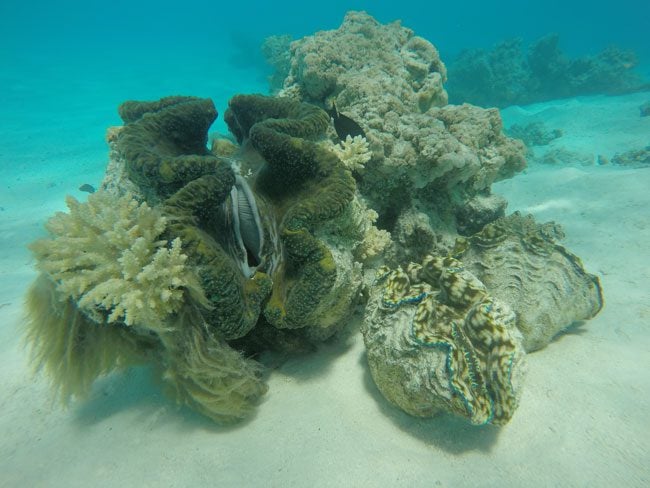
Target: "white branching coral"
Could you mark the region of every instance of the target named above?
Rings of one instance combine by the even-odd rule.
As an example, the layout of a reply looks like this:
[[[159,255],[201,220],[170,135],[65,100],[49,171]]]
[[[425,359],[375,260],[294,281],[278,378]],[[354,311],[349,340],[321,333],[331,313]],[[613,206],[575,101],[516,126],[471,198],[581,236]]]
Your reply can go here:
[[[118,322],[159,331],[165,329],[165,319],[183,306],[185,290],[199,303],[206,303],[197,274],[186,264],[187,255],[183,254],[180,238],[170,242],[160,238],[166,226],[166,220],[159,212],[129,195],[118,197],[106,191],[100,191],[90,196],[85,204],[69,196],[66,201],[70,213],[58,212],[47,222],[46,227],[52,237],[37,241],[30,246],[37,259],[37,267],[54,281],[58,292],[72,299],[83,312],[97,322]]]
[[[377,212],[372,209],[365,209],[365,216],[366,224],[364,231],[363,239],[354,251],[355,255],[363,262],[368,262],[381,255],[391,244],[391,236],[389,232],[383,229],[379,229],[374,225],[378,217]]]
[[[188,256],[181,253],[181,243],[179,238],[175,239],[169,249],[164,247],[158,248],[152,257],[150,247],[144,238],[138,238],[130,249],[125,250],[119,260],[122,270],[121,277],[112,278],[89,289],[78,301],[78,306],[85,310],[93,310],[97,307],[110,312],[107,318],[108,322],[122,321],[128,325],[160,323],[167,316],[178,310],[183,303],[184,295],[183,290],[188,281],[185,265]]]
[[[342,162],[352,171],[359,171],[363,169],[372,156],[368,143],[365,137],[358,135],[352,138],[349,134],[344,141],[339,144],[334,146],[334,151]]]
[[[335,235],[338,242],[348,248],[352,248],[354,257],[362,263],[369,263],[382,255],[391,244],[391,235],[388,231],[375,227],[378,216],[377,212],[369,207],[361,195],[357,194],[339,217],[321,226],[319,230],[319,236]]]

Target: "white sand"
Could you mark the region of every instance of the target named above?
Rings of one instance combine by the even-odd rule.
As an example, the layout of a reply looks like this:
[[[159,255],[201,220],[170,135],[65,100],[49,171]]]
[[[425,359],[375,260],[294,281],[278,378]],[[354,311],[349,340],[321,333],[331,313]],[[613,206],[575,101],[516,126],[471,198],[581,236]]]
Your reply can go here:
[[[520,407],[507,427],[473,427],[450,417],[425,420],[414,419],[387,405],[372,383],[365,361],[362,340],[354,326],[343,337],[310,356],[291,359],[270,375],[270,392],[254,418],[234,428],[221,428],[186,409],[178,409],[162,395],[143,369],[99,380],[90,399],[64,411],[51,404],[44,378],[30,376],[25,351],[18,345],[22,295],[34,274],[24,245],[37,235],[44,218],[63,205],[64,185],[47,186],[47,176],[34,174],[11,180],[13,188],[7,195],[3,186],[0,231],[2,242],[0,294],[0,351],[4,362],[0,371],[0,486],[16,487],[213,486],[233,487],[462,486],[650,486],[650,252],[650,168],[576,167],[534,168],[494,187],[510,201],[509,209],[533,213],[541,220],[557,220],[568,234],[565,243],[603,283],[607,304],[599,316],[555,340],[547,349],[529,355],[529,374]],[[544,104],[553,114],[551,126],[565,129],[567,148],[601,153],[629,146],[629,132],[647,134],[640,147],[650,143],[650,118],[622,115],[640,96],[573,100]],[[526,110],[507,111],[508,122],[531,120],[540,107],[526,115]],[[613,124],[600,124],[603,106],[613,119],[626,121],[623,134]],[[44,198],[34,199],[34,192],[45,192]],[[97,140],[97,152],[103,151],[102,140]]]

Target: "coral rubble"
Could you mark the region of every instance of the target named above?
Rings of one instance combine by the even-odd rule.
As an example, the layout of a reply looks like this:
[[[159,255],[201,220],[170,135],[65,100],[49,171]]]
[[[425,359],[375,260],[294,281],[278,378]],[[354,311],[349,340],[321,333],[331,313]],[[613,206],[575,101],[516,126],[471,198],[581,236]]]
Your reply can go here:
[[[645,148],[627,151],[623,153],[615,154],[611,159],[612,164],[629,167],[650,167],[650,146],[645,147]]]
[[[554,129],[550,130],[546,128],[543,122],[532,122],[525,125],[514,124],[506,130],[510,136],[514,138],[521,139],[528,147],[533,146],[540,146],[547,145],[552,141],[563,136],[563,132],[559,129]]]

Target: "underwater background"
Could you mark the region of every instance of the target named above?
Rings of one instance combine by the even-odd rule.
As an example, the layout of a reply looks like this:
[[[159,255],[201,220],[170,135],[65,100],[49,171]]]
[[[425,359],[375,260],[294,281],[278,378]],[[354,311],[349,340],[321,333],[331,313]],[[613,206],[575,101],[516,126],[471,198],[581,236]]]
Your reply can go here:
[[[0,9],[0,356],[4,361],[0,401],[0,487],[45,486],[593,486],[648,486],[650,482],[650,378],[644,365],[650,358],[650,271],[648,267],[650,160],[650,116],[639,116],[639,108],[650,102],[650,4],[646,1],[563,1],[361,2],[333,0],[326,3],[289,1],[232,3],[208,1],[2,1]],[[434,45],[449,70],[467,48],[488,51],[508,39],[521,38],[524,48],[550,34],[558,34],[561,51],[570,59],[594,56],[613,45],[635,56],[629,68],[638,85],[550,99],[499,105],[506,130],[536,148],[524,173],[494,185],[493,190],[508,198],[508,211],[532,212],[541,222],[553,219],[567,228],[567,243],[602,280],[608,306],[594,321],[530,356],[526,395],[512,423],[502,429],[468,426],[456,420],[418,420],[388,406],[371,382],[360,340],[347,332],[340,341],[326,344],[311,360],[288,361],[270,383],[271,395],[255,418],[235,427],[217,427],[162,395],[146,371],[135,369],[97,386],[90,399],[64,410],[49,400],[46,381],[32,378],[21,336],[24,294],[36,274],[27,244],[44,235],[43,223],[55,212],[65,210],[65,195],[85,200],[84,183],[98,188],[107,165],[106,128],[122,124],[116,109],[124,100],[154,100],[174,94],[211,98],[220,113],[210,132],[228,133],[223,117],[229,98],[238,93],[270,94],[269,79],[274,69],[260,50],[266,37],[287,34],[296,39],[337,28],[349,10],[365,10],[382,24],[397,21]],[[604,164],[619,154],[643,150],[640,164]],[[556,135],[520,133],[515,129],[538,123],[559,131]]]
[[[168,94],[187,93],[214,98],[218,111],[223,112],[231,93],[268,92],[266,77],[271,71],[259,48],[266,36],[287,34],[296,39],[320,30],[336,28],[347,10],[368,10],[379,22],[386,23],[397,19],[439,48],[443,62],[449,64],[463,49],[488,48],[506,39],[521,38],[526,44],[550,33],[558,33],[563,51],[572,57],[594,54],[613,44],[636,53],[639,62],[638,71],[650,76],[649,7],[645,1],[622,0],[614,5],[604,1],[533,1],[524,3],[512,0],[497,2],[466,1],[453,3],[404,1],[398,6],[385,2],[361,2],[331,1],[315,10],[305,2],[247,2],[245,7],[221,2],[186,1],[181,8],[172,1],[144,2],[115,1],[109,3],[78,0],[53,3],[40,0],[29,3],[7,0],[0,5],[1,110],[13,126],[32,125],[32,135],[69,114],[84,116],[84,125],[77,128],[75,141],[66,141],[66,147],[88,152],[107,125],[119,123],[115,108],[122,100],[159,98]],[[15,149],[22,138],[9,127],[0,134],[2,147]],[[216,121],[215,129],[225,131],[222,117]],[[47,130],[38,136],[44,142],[53,131]],[[26,164],[34,159],[23,151],[15,151],[24,155]]]

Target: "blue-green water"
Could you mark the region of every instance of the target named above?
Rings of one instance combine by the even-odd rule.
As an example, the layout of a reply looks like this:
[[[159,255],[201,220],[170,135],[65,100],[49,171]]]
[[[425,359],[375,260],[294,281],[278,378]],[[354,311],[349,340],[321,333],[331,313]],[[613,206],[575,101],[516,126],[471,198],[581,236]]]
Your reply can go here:
[[[63,411],[48,401],[44,381],[31,379],[18,333],[22,318],[22,298],[35,273],[26,244],[43,233],[43,223],[53,212],[64,209],[64,195],[86,196],[76,189],[84,183],[99,185],[107,163],[106,127],[121,124],[116,107],[126,99],[148,100],[178,94],[213,98],[220,115],[212,130],[226,132],[222,116],[229,98],[238,93],[267,93],[270,70],[258,48],[265,37],[285,33],[297,38],[338,27],[348,10],[366,10],[383,24],[397,20],[434,44],[448,65],[466,48],[489,48],[505,39],[520,37],[526,45],[547,34],[559,33],[563,51],[570,57],[593,55],[613,44],[637,53],[639,75],[650,79],[650,5],[647,0],[600,1],[404,2],[314,2],[124,1],[5,1],[0,2],[0,356],[4,361],[0,390],[0,487],[51,486],[609,486],[648,486],[648,374],[638,366],[648,358],[648,310],[646,241],[648,199],[642,195],[647,174],[609,168],[538,168],[499,185],[515,208],[567,224],[570,245],[604,281],[608,305],[598,321],[531,358],[530,386],[514,421],[502,430],[474,429],[457,422],[432,423],[413,419],[387,406],[372,385],[358,338],[327,345],[310,360],[289,362],[274,377],[269,398],[254,420],[232,429],[219,429],[186,409],[179,412],[141,370],[98,385],[90,401]],[[638,106],[650,97],[639,93],[619,101],[601,96],[504,110],[505,124],[544,121],[564,128],[568,148],[586,151],[593,160],[603,148],[615,153],[640,142],[650,144],[639,124]],[[618,131],[626,133],[620,138],[606,138]],[[573,108],[575,121],[565,115]]]
[[[0,110],[2,125],[0,133],[0,171],[8,167],[7,152],[12,155],[12,165],[37,159],[39,146],[25,140],[33,138],[45,145],[54,138],[65,138],[66,151],[88,151],[102,136],[107,125],[119,123],[115,107],[125,99],[154,99],[171,94],[189,94],[213,98],[220,113],[233,93],[266,92],[269,71],[258,46],[268,35],[291,34],[295,39],[320,30],[337,28],[347,10],[365,9],[382,23],[398,20],[435,45],[448,65],[464,48],[491,48],[495,43],[518,36],[527,44],[549,33],[559,33],[563,50],[570,56],[593,55],[612,44],[635,51],[639,59],[638,72],[650,75],[650,4],[643,0],[624,0],[614,4],[602,1],[509,1],[495,2],[469,1],[449,3],[416,1],[390,2],[331,1],[317,4],[296,1],[231,3],[189,0],[180,4],[171,1],[139,2],[120,0],[109,2],[64,0],[60,2],[4,0],[0,5]],[[215,124],[215,130],[225,131],[221,116]],[[81,117],[84,125],[75,126]]]
[[[440,50],[443,61],[450,63],[464,48],[488,48],[505,39],[518,37],[529,43],[549,33],[559,33],[563,50],[570,56],[593,55],[612,44],[635,51],[640,61],[639,72],[650,73],[650,5],[642,0],[624,0],[615,4],[602,1],[508,1],[496,2],[470,1],[445,3],[417,1],[390,2],[334,1],[315,3],[293,1],[232,3],[190,0],[180,4],[171,1],[137,2],[122,0],[107,2],[65,0],[60,2],[4,0],[0,5],[0,108],[4,127],[0,134],[0,147],[14,147],[18,142],[11,128],[25,125],[36,131],[60,124],[68,115],[74,118],[83,110],[94,114],[68,145],[97,139],[106,124],[119,123],[114,107],[124,99],[151,99],[174,93],[212,97],[221,112],[231,94],[239,92],[266,92],[269,69],[260,53],[259,46],[266,36],[286,33],[298,38],[320,30],[337,28],[346,11],[365,9],[382,23],[401,19],[403,24],[430,41]],[[224,126],[217,122],[216,128],[223,130]]]

